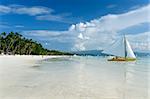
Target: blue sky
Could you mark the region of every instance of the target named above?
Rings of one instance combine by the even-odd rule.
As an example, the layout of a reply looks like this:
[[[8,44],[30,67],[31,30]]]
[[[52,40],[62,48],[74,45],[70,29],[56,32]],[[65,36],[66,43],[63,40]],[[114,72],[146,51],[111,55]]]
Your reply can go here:
[[[113,18],[114,22],[119,22],[124,23],[119,20],[121,14],[121,18],[128,17],[127,20],[128,21],[132,20],[132,14],[129,13],[133,11],[141,13],[143,12],[137,11],[149,5],[149,1],[147,0],[91,0],[1,0],[0,5],[0,32],[11,32],[9,31],[19,32],[23,35],[27,37],[42,43],[44,47],[51,49],[64,50],[79,50],[98,49],[102,49],[106,46],[103,45],[110,45],[96,39],[101,38],[102,34],[106,35],[106,37],[112,37],[106,39],[111,39],[110,43],[120,35],[124,33],[128,34],[129,38],[133,38],[131,36],[144,34],[149,31],[149,21],[144,21],[135,22],[131,23],[123,28],[113,27],[113,24],[109,24],[102,21],[107,21],[111,19],[110,17],[116,16],[119,17],[117,20]],[[88,27],[88,22],[92,26],[91,24],[97,25],[93,28],[98,28],[99,24],[106,23],[109,25],[106,25],[111,29],[105,29],[108,27],[100,25],[101,30],[96,29],[92,29]],[[146,42],[144,41],[139,44],[136,43],[142,40],[136,41],[131,41],[132,45],[136,45],[135,49],[140,49],[137,47]],[[144,19],[143,16],[139,16],[139,18]],[[144,18],[147,18],[146,13]],[[94,43],[99,41],[101,43]],[[118,34],[112,34],[116,32]],[[145,44],[144,46],[149,46]],[[117,26],[118,25],[119,23],[115,25]],[[83,30],[80,28],[84,28]],[[143,50],[143,46],[141,49]],[[148,49],[147,47],[144,49]],[[78,28],[80,29],[74,29]],[[144,11],[146,10],[141,10]]]

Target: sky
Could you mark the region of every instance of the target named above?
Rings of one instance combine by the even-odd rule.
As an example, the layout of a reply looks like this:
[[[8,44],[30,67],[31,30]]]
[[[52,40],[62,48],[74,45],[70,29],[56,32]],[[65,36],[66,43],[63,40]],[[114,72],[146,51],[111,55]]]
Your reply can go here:
[[[150,42],[148,38],[150,37],[150,4],[148,0],[0,0],[0,32],[6,32],[8,33],[12,31],[14,32],[18,32],[24,36],[32,39],[42,44],[45,48],[59,50],[67,51],[86,50],[104,49],[108,47],[115,41],[120,38],[125,34],[130,42],[133,49],[137,51],[150,51]]]

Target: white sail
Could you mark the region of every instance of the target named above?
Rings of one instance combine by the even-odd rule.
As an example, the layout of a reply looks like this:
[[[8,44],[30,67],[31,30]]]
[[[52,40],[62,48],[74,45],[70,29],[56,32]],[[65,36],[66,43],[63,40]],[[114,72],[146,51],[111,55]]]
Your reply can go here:
[[[101,53],[104,53],[116,56],[123,57],[132,58],[136,58],[133,52],[133,50],[132,50],[130,45],[127,39],[125,37],[119,40],[113,44],[112,43],[112,47],[111,45],[108,49],[106,49]]]
[[[125,51],[124,40],[122,37],[121,39],[112,44],[113,45],[103,51],[102,53],[104,53],[112,55],[121,57],[125,57]]]
[[[136,58],[136,57],[129,43],[127,39],[125,39],[126,44],[126,48],[127,56],[126,57],[132,58]]]

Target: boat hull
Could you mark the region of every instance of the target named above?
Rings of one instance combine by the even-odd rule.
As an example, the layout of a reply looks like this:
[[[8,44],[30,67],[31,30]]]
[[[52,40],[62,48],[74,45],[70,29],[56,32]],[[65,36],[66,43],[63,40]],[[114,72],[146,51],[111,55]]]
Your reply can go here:
[[[113,59],[108,59],[108,61],[135,61],[137,59],[133,58],[111,58]]]

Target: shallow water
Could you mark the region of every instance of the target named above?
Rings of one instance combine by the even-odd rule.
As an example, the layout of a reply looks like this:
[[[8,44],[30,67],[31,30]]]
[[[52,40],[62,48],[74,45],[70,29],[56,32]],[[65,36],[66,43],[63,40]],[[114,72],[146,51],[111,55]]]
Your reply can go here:
[[[5,96],[7,92],[7,98],[13,99],[19,99],[24,97],[26,99],[149,99],[148,94],[149,89],[148,88],[150,66],[149,58],[140,58],[135,62],[109,62],[108,63],[107,58],[101,57],[91,57],[93,56],[85,57],[81,57],[77,56],[77,57],[55,58],[43,60],[44,61],[39,61],[36,65],[32,66],[25,67],[23,71],[27,71],[24,74],[14,80],[16,81],[8,88],[4,87],[2,92],[4,97]]]

